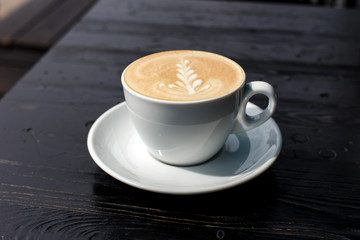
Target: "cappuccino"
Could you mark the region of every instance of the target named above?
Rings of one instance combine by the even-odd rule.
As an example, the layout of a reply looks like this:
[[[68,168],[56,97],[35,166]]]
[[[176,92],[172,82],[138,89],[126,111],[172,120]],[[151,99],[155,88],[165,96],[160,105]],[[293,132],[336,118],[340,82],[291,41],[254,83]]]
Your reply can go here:
[[[178,51],[170,51],[152,54],[139,59],[128,66],[124,72],[123,76],[126,83],[132,90],[144,96],[160,100],[177,101],[193,101],[214,98],[227,94],[242,85],[245,79],[245,74],[242,68],[235,62],[223,56],[212,53],[200,51],[180,50]]]

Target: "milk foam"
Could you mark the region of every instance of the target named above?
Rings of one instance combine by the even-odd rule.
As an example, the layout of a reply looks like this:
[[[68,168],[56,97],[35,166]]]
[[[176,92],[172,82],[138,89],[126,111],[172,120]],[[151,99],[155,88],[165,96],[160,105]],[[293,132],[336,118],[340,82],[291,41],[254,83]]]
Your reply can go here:
[[[241,67],[231,60],[222,56],[208,52],[198,51],[170,51],[153,54],[143,57],[129,65],[124,74],[126,84],[133,90],[145,96],[162,100],[181,101],[189,101],[205,99],[221,96],[231,91],[243,83],[245,75]]]

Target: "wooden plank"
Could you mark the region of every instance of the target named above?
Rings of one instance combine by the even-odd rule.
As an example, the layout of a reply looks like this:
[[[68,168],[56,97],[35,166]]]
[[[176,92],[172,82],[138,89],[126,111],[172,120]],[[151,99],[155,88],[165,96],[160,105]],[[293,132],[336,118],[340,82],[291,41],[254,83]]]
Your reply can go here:
[[[53,4],[59,0],[33,0],[24,2],[25,4],[10,15],[0,21],[0,41],[1,45],[8,45],[12,44],[17,37],[17,34],[25,32],[31,28],[31,24],[35,21],[37,21],[39,16],[44,13],[43,11]]]
[[[189,27],[198,26],[205,28],[214,27],[244,29],[250,29],[253,31],[291,32],[305,34],[320,34],[344,36],[360,36],[359,30],[360,22],[360,9],[348,9],[340,11],[336,9],[309,6],[277,4],[269,6],[269,4],[263,3],[235,2],[226,2],[226,4],[220,1],[195,1],[191,0],[175,1],[169,1],[155,0],[151,1],[143,0],[134,1],[128,0],[118,1],[116,0],[100,1],[98,8],[94,8],[85,18],[88,19],[103,21],[116,21],[160,24],[172,26],[180,25]]]
[[[358,54],[360,47],[357,38],[341,38],[334,36],[324,38],[320,35],[305,35],[286,32],[279,34],[275,32],[261,31],[254,32],[247,29],[240,30],[235,28],[225,28],[219,27],[209,28],[178,26],[172,26],[171,29],[165,24],[136,23],[124,21],[111,22],[103,21],[101,23],[87,20],[86,18],[74,31],[71,35],[65,37],[62,42],[62,48],[68,47],[71,48],[104,49],[106,55],[106,51],[141,51],[145,53],[152,53],[158,51],[173,49],[184,49],[188,48],[205,50],[219,53],[231,57],[256,61],[290,62],[323,65],[329,65],[359,66],[360,62]],[[89,40],[84,42],[84,37]],[[164,33],[169,33],[165,37]],[[101,54],[100,50],[97,54]]]
[[[150,53],[173,48],[175,42],[177,49],[183,49],[189,46],[193,49],[201,49],[216,52],[232,57],[248,59],[255,61],[291,62],[322,65],[340,65],[358,67],[360,63],[358,54],[360,47],[358,43],[359,37],[357,29],[360,18],[358,11],[339,11],[332,9],[324,9],[313,7],[278,5],[270,10],[266,4],[232,3],[222,4],[217,2],[191,1],[179,1],[175,2],[163,1],[119,1],[111,0],[100,2],[97,8],[90,12],[77,28],[72,35],[64,39],[62,46],[102,49],[117,51],[139,51]],[[82,38],[90,36],[89,41],[83,42]]]
[[[96,0],[83,0],[73,1],[70,0],[66,1],[62,1],[62,4],[57,7],[53,9],[49,15],[41,19],[28,31],[20,36],[16,41],[16,44],[38,46],[44,47],[46,48],[52,45],[70,26],[76,22]]]

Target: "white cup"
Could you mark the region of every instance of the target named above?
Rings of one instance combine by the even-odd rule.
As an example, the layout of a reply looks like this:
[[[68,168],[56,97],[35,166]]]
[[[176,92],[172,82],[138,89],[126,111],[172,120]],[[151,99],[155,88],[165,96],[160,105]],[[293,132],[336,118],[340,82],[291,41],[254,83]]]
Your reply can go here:
[[[225,95],[209,99],[193,101],[172,101],[155,99],[140,94],[131,89],[127,84],[124,78],[125,69],[121,77],[126,103],[133,123],[137,132],[151,155],[161,161],[173,165],[183,166],[199,164],[212,158],[222,147],[230,133],[237,133],[249,130],[260,125],[270,118],[276,109],[277,99],[274,89],[270,84],[260,81],[245,83],[245,78],[242,84]],[[267,108],[259,114],[252,116],[246,114],[246,106],[250,98],[256,94],[263,94],[268,97],[269,101]],[[242,71],[240,65],[238,71]]]

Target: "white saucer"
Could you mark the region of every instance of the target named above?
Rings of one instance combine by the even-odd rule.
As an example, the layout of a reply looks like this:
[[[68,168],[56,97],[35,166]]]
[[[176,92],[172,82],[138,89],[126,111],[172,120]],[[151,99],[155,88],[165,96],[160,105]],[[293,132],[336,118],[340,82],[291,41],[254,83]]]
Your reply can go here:
[[[165,164],[151,157],[136,132],[130,120],[125,102],[124,102],[106,111],[93,125],[90,130],[87,143],[90,154],[99,167],[115,178],[125,183],[138,188],[150,191],[171,194],[196,194],[216,191],[232,187],[248,181],[258,176],[272,165],[280,152],[282,141],[280,130],[274,120],[270,119],[259,127],[237,135],[230,135],[224,147],[214,158],[203,164],[189,167],[178,167]],[[261,111],[255,104],[247,103],[247,113],[251,115]]]

